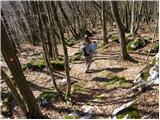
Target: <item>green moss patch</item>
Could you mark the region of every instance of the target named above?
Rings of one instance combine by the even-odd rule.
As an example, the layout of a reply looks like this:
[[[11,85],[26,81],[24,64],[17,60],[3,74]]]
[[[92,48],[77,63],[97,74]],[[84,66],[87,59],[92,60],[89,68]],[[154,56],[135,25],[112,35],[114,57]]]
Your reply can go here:
[[[51,63],[53,67],[53,69],[58,70],[64,70],[65,69],[64,66],[64,61],[62,60],[51,60]]]
[[[132,105],[128,107],[121,111],[117,113],[116,117],[118,118],[116,119],[121,119],[125,117],[127,115],[129,116],[126,118],[131,119],[140,119],[141,118],[140,115],[139,111],[136,107],[136,105]]]
[[[41,106],[47,105],[47,104],[52,102],[58,98],[58,93],[52,90],[45,90],[47,91],[43,91],[38,98],[37,98],[39,103],[40,103]]]
[[[147,81],[149,76],[150,76],[149,72],[151,67],[155,66],[153,64],[149,64],[144,70],[141,74],[141,76],[142,80]]]
[[[32,59],[22,68],[25,69],[30,69],[34,71],[40,70],[44,69],[46,65],[45,66],[45,62],[43,58],[40,58],[36,59]],[[63,59],[58,59],[60,60],[51,60],[51,63],[54,69],[57,70],[64,70],[64,64]]]
[[[113,42],[119,43],[119,36],[112,36],[111,38]]]
[[[106,77],[110,75],[110,73],[106,70],[102,70],[104,71],[98,72],[97,76],[102,77]]]
[[[64,119],[78,119],[80,117],[74,116],[64,116]]]
[[[152,49],[151,48],[151,53],[158,53],[159,49],[159,43],[154,43]]]
[[[7,117],[11,115],[10,108],[10,104],[11,102],[14,98],[11,93],[12,92],[10,92],[7,90],[2,89],[1,94],[2,105],[1,110],[2,115],[7,116]]]
[[[85,90],[82,86],[77,83],[75,83],[74,85],[73,83],[72,89],[74,93],[81,92],[85,92]]]
[[[108,47],[108,44],[105,44],[102,39],[101,39],[98,45],[98,47],[104,49]]]
[[[36,70],[43,70],[41,69],[45,68],[45,63],[43,59],[44,58],[40,58],[38,59],[32,59],[25,65],[24,65],[23,69],[27,69]]]
[[[76,52],[75,54],[71,56],[70,61],[70,62],[77,61],[81,60],[81,53],[80,52]]]
[[[133,50],[133,51],[143,47],[148,43],[147,40],[141,39],[138,39],[134,40],[128,43],[127,46],[128,51],[129,50]]]
[[[105,88],[110,89],[121,87],[125,87],[123,88],[128,87],[131,85],[131,84],[127,82],[127,80],[123,77],[119,77],[116,76],[112,77],[109,81],[105,81],[108,83],[105,84]]]

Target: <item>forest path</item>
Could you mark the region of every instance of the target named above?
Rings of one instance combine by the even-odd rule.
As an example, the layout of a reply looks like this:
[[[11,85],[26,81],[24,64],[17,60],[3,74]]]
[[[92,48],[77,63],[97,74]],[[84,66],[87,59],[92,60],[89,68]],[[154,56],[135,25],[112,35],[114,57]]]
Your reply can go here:
[[[73,105],[74,110],[77,109],[79,110],[83,105],[90,105],[94,108],[93,111],[94,118],[98,119],[103,118],[108,118],[116,107],[117,107],[134,99],[134,94],[130,91],[130,87],[133,85],[132,83],[135,78],[143,67],[145,66],[142,64],[146,58],[146,56],[141,55],[137,58],[134,54],[130,54],[133,58],[140,62],[139,63],[135,63],[121,60],[120,55],[120,53],[119,44],[118,44],[114,42],[110,42],[105,49],[100,47],[97,48],[97,52],[94,56],[93,61],[90,68],[90,72],[89,73],[85,73],[85,65],[84,61],[74,61],[76,62],[70,64],[71,69],[70,73],[71,77],[71,80],[73,80],[77,81],[77,83],[81,88],[75,93],[76,105]],[[127,82],[121,86],[119,83],[114,83],[113,81],[113,87],[111,82],[110,81],[112,82],[111,78],[116,76],[119,77],[123,77],[125,78]],[[72,47],[73,48],[68,48],[68,50],[70,54],[68,55],[72,55],[79,50],[81,43],[79,43]],[[99,45],[98,36],[95,35],[92,39],[97,41],[98,45]],[[99,108],[94,107],[92,106],[96,106]],[[74,86],[73,87],[76,89]]]
[[[97,52],[94,57],[92,64],[90,68],[91,72],[86,74],[84,73],[85,65],[84,61],[76,61],[70,64],[70,71],[71,81],[76,81],[76,83],[72,85],[72,93],[74,90],[73,96],[76,102],[76,104],[69,106],[62,101],[57,101],[50,104],[46,108],[42,108],[42,111],[48,116],[52,118],[63,118],[63,116],[68,114],[72,111],[77,110],[81,111],[83,105],[89,105],[93,107],[93,118],[99,119],[102,118],[108,118],[116,107],[117,107],[134,99],[134,93],[129,90],[133,84],[132,82],[135,78],[141,69],[143,68],[145,59],[147,55],[139,54],[141,52],[130,53],[130,56],[138,61],[140,63],[135,63],[121,60],[120,55],[120,48],[118,43],[112,42],[111,43],[111,39],[109,43],[105,48],[98,47]],[[52,80],[49,74],[46,74],[48,70],[44,69],[43,71],[32,71],[30,70],[24,71],[26,77],[30,84],[32,89],[35,96],[38,97],[39,95],[44,89],[53,88]],[[42,53],[42,49],[39,45],[37,47],[25,44],[21,47],[29,52],[28,56],[25,52],[21,53],[19,57],[21,64],[25,64],[33,57],[38,57],[41,55],[30,55],[36,53]],[[69,57],[75,53],[80,50],[79,49],[81,42],[72,47],[68,47],[68,51]],[[57,81],[62,80],[65,76],[65,71],[56,71],[54,73]],[[101,35],[97,34],[93,37],[91,37],[91,40],[97,41],[99,47],[99,40]],[[117,81],[113,81],[112,78],[116,76],[120,78],[123,77],[125,78],[125,82]],[[59,51],[62,56],[63,52],[62,46],[59,46]]]

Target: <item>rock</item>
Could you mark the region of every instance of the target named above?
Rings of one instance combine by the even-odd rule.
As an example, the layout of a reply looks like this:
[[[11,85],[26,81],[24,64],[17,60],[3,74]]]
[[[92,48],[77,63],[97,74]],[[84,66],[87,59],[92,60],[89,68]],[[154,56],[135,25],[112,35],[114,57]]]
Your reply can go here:
[[[112,118],[115,118],[117,113],[128,107],[132,105],[135,101],[130,101],[132,102],[129,102],[125,104],[124,104],[121,106],[115,109],[112,114]]]
[[[140,83],[138,82],[142,81],[142,79],[141,74],[138,74],[133,82],[136,83]]]
[[[84,105],[82,106],[83,112],[86,114],[84,116],[79,119],[90,119],[92,116],[92,107],[90,106]]]
[[[86,115],[78,119],[91,119],[92,115],[92,113],[87,113]]]
[[[61,81],[60,79],[60,84],[63,85],[67,85],[67,79],[62,79]]]
[[[83,105],[82,108],[84,113],[87,113],[92,111],[92,107],[91,106]]]
[[[77,118],[81,115],[75,111],[74,111],[67,116],[72,116],[76,118]]]

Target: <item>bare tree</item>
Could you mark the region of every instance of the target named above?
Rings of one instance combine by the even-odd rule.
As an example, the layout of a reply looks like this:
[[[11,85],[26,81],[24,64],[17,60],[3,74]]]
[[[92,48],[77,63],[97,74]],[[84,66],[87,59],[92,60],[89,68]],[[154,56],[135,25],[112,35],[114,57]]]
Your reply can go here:
[[[105,7],[105,3],[106,2],[102,1],[102,22],[103,36],[103,42],[104,44],[108,43],[107,36],[106,24],[106,20]]]
[[[68,87],[67,86],[66,98],[70,97],[71,87],[70,77],[69,68],[68,53],[67,48],[65,44],[64,35],[61,23],[60,22],[59,18],[57,14],[57,12],[56,5],[54,1],[51,2],[51,3],[53,7],[52,6],[54,14],[54,18],[59,29],[62,43],[64,52],[64,58],[65,68],[67,83],[68,83],[67,85]]]
[[[118,12],[117,2],[115,1],[110,1],[112,13],[115,21],[116,23],[117,28],[119,32],[120,43],[121,55],[122,59],[125,60],[129,58],[129,54],[127,52],[126,47],[125,34],[121,20]]]
[[[19,62],[18,58],[13,50],[13,46],[12,46],[10,41],[8,35],[4,26],[4,21],[3,23],[1,19],[1,34],[3,39],[1,40],[1,44],[2,54],[11,72],[19,90],[26,104],[28,109],[28,113],[27,117],[32,118],[42,118],[42,115],[38,105],[34,96],[30,88],[29,87],[28,83],[23,73],[20,62]]]

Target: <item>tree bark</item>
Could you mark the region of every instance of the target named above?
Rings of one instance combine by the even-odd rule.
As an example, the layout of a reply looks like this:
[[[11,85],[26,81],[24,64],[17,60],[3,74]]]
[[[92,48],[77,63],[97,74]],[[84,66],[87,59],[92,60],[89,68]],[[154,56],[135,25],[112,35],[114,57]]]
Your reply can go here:
[[[135,18],[135,1],[133,0],[132,7],[131,20],[131,28],[130,33],[132,34],[134,31]]]
[[[43,6],[47,5],[43,2],[41,0],[39,3],[39,9],[38,7],[39,15],[39,21],[40,27],[41,37],[40,41],[41,40],[43,48],[43,54],[46,64],[48,68],[53,81],[53,84],[58,94],[61,95],[61,92],[58,87],[56,83],[56,81],[52,72],[53,72],[53,70],[50,60],[50,58],[46,42],[47,40],[47,29],[46,27],[48,26],[45,26],[44,22],[47,22],[45,21],[46,17],[44,14],[43,16],[45,7]]]
[[[127,60],[129,58],[129,54],[127,52],[126,47],[125,34],[121,20],[118,12],[117,2],[115,1],[110,1],[111,5],[111,8],[114,19],[116,23],[116,26],[119,32],[120,43],[120,47],[121,51],[120,49],[121,56],[123,60]]]
[[[1,23],[1,30],[2,30],[1,32],[2,38],[1,42],[2,54],[12,74],[15,80],[16,84],[18,87],[21,94],[27,105],[28,109],[28,115],[26,115],[30,118],[42,118],[42,115],[36,100],[30,88],[29,87],[28,83],[23,73],[20,62],[19,62],[18,58],[13,50],[13,48],[11,44],[5,28],[4,25],[5,24],[1,21],[2,25]]]
[[[68,54],[67,48],[65,44],[64,36],[62,26],[60,23],[60,21],[58,17],[56,8],[55,3],[53,0],[52,3],[54,15],[55,20],[57,25],[59,29],[62,42],[64,53],[64,60],[65,68],[67,83],[67,87],[66,98],[69,98],[70,97],[71,87],[70,76],[69,69]]]
[[[136,34],[138,30],[140,21],[142,17],[142,11],[143,1],[141,1],[140,5],[140,9],[139,10],[137,23],[135,27],[134,32]]]
[[[5,82],[11,91],[18,104],[24,113],[24,115],[27,115],[27,108],[24,101],[21,97],[16,88],[8,76],[4,71],[2,68],[1,71],[2,78]]]
[[[106,2],[102,1],[102,24],[103,32],[102,30],[103,34],[103,43],[106,44],[108,43],[107,36],[106,38],[107,34],[106,25],[106,20],[105,7],[105,3]]]

